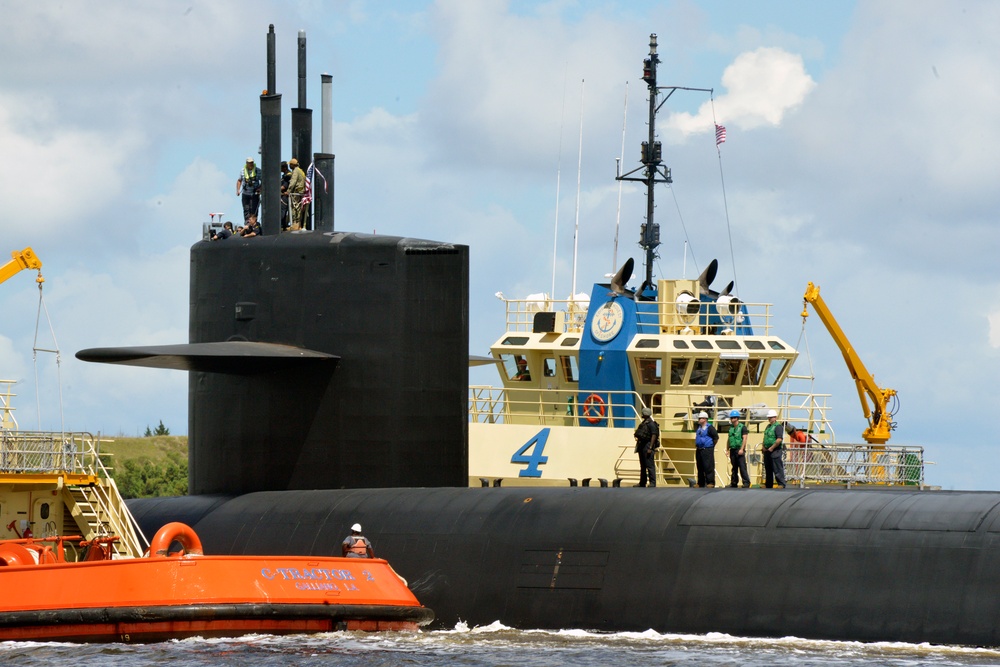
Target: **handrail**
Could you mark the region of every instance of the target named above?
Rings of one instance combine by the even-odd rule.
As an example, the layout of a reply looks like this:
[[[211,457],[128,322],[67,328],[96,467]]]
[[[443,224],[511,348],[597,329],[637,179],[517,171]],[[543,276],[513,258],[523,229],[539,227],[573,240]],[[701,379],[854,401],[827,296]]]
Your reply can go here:
[[[507,332],[532,332],[535,314],[542,312],[555,312],[562,316],[556,320],[556,333],[581,332],[589,309],[589,301],[567,300],[554,300],[543,296],[536,299],[504,299]],[[739,327],[752,326],[756,334],[771,335],[772,303],[748,303],[740,302],[741,312],[731,315],[714,313],[713,302],[706,302],[701,304],[698,312],[689,316],[693,325],[705,328],[704,320],[710,316],[714,319],[732,318],[730,333],[739,334]],[[640,332],[650,334],[659,333],[667,327],[676,327],[679,318],[678,311],[688,307],[688,302],[659,300],[642,303],[636,315]]]
[[[824,445],[810,442],[797,446],[793,444],[785,447],[785,470],[789,484],[803,486],[811,484],[841,484],[848,487],[864,485],[924,487],[924,448],[917,446],[890,446],[879,444],[848,444]]]

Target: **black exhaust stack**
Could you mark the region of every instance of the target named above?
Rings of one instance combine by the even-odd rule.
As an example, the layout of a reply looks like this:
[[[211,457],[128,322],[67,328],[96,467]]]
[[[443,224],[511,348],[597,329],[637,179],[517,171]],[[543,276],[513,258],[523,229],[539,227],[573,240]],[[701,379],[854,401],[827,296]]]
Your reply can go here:
[[[267,35],[267,88],[260,97],[261,121],[261,212],[259,218],[263,235],[277,235],[280,231],[280,196],[278,179],[272,175],[280,174],[281,134],[281,95],[274,92],[276,85],[275,60],[275,36],[273,23]]]
[[[312,110],[306,107],[306,38],[304,29],[298,32],[298,107],[291,110],[292,128],[292,156],[298,160],[301,167],[305,172],[312,161]],[[308,210],[304,219],[304,229],[312,229]],[[277,174],[279,170],[277,164],[273,173]]]

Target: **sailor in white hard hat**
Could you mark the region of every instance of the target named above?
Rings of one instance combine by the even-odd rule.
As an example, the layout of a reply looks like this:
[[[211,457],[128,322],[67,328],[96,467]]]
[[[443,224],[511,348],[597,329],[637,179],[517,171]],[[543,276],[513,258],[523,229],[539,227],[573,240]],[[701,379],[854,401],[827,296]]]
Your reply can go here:
[[[784,428],[777,420],[777,412],[772,409],[767,411],[768,424],[764,431],[763,442],[763,456],[765,472],[765,488],[773,488],[775,480],[780,488],[786,488],[786,483],[783,464],[783,453],[782,449]]]
[[[351,534],[342,542],[342,554],[344,557],[363,558],[374,558],[374,554],[372,546],[369,540],[362,535],[362,526],[358,523],[351,525]]]

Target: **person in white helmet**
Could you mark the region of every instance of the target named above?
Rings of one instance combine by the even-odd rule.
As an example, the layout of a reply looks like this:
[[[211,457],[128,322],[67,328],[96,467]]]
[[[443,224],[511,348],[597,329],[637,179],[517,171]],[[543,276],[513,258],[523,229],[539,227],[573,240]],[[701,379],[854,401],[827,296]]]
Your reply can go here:
[[[765,470],[765,488],[773,488],[775,480],[780,488],[786,488],[786,484],[783,463],[782,453],[783,436],[784,430],[782,425],[777,422],[777,412],[772,409],[767,412],[768,424],[764,431],[763,442],[763,458]]]
[[[351,526],[351,534],[342,542],[342,554],[344,557],[365,558],[375,558],[372,546],[369,540],[362,535],[362,529],[360,524],[356,523]]]
[[[697,473],[698,477],[697,482],[698,487],[705,488],[715,488],[715,452],[714,448],[719,439],[718,431],[708,422],[708,414],[703,411],[698,413],[698,426],[695,432],[696,458]]]

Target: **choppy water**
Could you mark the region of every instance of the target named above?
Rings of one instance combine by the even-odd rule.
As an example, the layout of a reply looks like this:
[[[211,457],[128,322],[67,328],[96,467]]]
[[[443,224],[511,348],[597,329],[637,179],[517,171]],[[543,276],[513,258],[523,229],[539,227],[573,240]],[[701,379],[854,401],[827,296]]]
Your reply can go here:
[[[649,631],[642,633],[596,633],[581,631],[519,631],[495,624],[484,628],[457,627],[453,630],[412,633],[338,633],[276,637],[259,635],[227,640],[185,640],[151,645],[31,643],[0,643],[0,663],[25,666],[68,667],[80,664],[111,666],[169,665],[173,667],[228,665],[255,667],[259,665],[321,665],[326,666],[439,665],[475,667],[575,665],[609,667],[696,665],[703,667],[727,666],[824,665],[851,667],[933,665],[1000,665],[1000,650],[893,643],[870,644],[804,640],[795,638],[755,639],[716,634],[702,635],[670,635]]]

